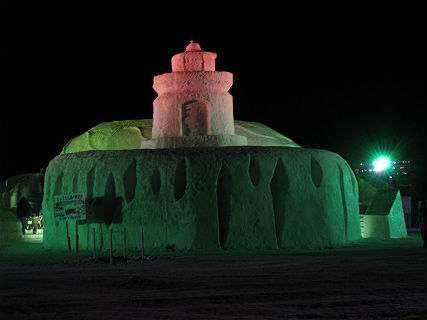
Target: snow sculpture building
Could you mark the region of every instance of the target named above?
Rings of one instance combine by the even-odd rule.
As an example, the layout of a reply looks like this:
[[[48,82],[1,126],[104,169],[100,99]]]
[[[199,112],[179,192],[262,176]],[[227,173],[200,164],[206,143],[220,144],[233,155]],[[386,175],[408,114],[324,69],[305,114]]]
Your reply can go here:
[[[402,201],[401,195],[399,190],[380,180],[368,181],[358,177],[359,191],[359,204],[361,224],[361,229],[362,237],[367,238],[371,237],[386,238],[399,238],[406,237],[407,233]]]
[[[216,54],[202,50],[199,44],[191,41],[184,52],[172,56],[172,73],[167,73],[153,77],[153,87],[158,96],[153,103],[153,118],[152,139],[141,142],[141,148],[165,148],[215,146],[232,146],[247,145],[247,139],[243,136],[235,135],[233,113],[233,98],[228,91],[234,82],[232,73],[224,71],[215,71],[215,64]]]
[[[73,248],[78,240],[80,250],[92,248],[92,231],[96,232],[96,249],[108,249],[108,236],[112,229],[114,247],[120,249],[123,243],[122,229],[126,229],[127,249],[139,249],[143,226],[145,249],[149,252],[175,249],[184,251],[271,250],[310,248],[321,248],[344,245],[361,238],[358,198],[358,185],[352,170],[343,158],[329,151],[302,148],[287,138],[260,124],[233,121],[232,96],[227,92],[232,84],[232,73],[215,71],[215,54],[203,51],[197,43],[190,43],[185,52],[172,57],[172,72],[154,77],[154,88],[159,94],[153,105],[153,119],[108,123],[94,128],[74,139],[50,162],[45,175],[43,206],[44,218],[44,247],[49,248],[68,248],[67,232]],[[57,195],[68,195],[73,193],[83,194],[86,200],[87,216],[67,230],[65,222],[55,220],[55,199]]]

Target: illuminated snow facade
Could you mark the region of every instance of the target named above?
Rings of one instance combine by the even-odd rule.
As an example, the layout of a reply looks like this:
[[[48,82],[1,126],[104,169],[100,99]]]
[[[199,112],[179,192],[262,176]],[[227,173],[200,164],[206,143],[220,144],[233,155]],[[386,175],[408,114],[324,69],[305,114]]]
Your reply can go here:
[[[301,148],[289,139],[273,132],[261,124],[235,122],[233,115],[233,98],[228,92],[233,82],[232,73],[215,71],[216,54],[203,51],[197,43],[190,42],[185,52],[172,56],[172,72],[154,77],[153,86],[158,95],[153,104],[153,121],[138,120],[104,124],[76,138],[65,147],[62,154],[53,159],[46,170],[43,206],[45,229],[43,243],[46,248],[66,248],[70,236],[71,246],[89,250],[94,244],[97,249],[106,249],[106,240],[112,234],[114,246],[118,249],[123,246],[123,230],[126,229],[126,247],[132,250],[140,250],[142,229],[144,236],[144,248],[150,252],[174,250],[191,252],[240,251],[295,249],[318,249],[346,245],[361,238],[357,180],[349,165],[338,155],[329,151]],[[55,220],[56,195],[83,194],[86,201],[87,216],[68,231],[65,223]]]
[[[144,149],[159,148],[229,146],[236,146],[247,145],[247,139],[243,136],[235,135],[233,112],[233,97],[228,91],[234,82],[232,73],[224,71],[215,71],[215,64],[216,54],[202,50],[199,44],[191,41],[185,52],[177,54],[172,57],[172,73],[167,73],[153,77],[153,88],[159,94],[153,103],[153,118],[152,139],[142,142],[140,147]]]
[[[361,238],[357,182],[351,168],[339,155],[323,150],[282,147],[249,147],[224,148],[179,148],[171,149],[91,151],[59,155],[51,161],[46,171],[45,190],[43,202],[44,222],[44,234],[43,245],[47,248],[67,248],[66,222],[56,222],[54,216],[55,196],[76,193],[84,193],[87,203],[87,219],[79,222],[79,247],[83,250],[92,250],[92,231],[95,227],[97,250],[108,249],[109,232],[113,229],[114,247],[121,250],[123,241],[123,229],[127,229],[127,249],[138,250],[140,245],[141,228],[144,228],[144,244],[147,252],[167,251],[171,248],[188,252],[234,250],[318,249],[344,245]],[[69,231],[72,249],[76,247],[74,221]]]

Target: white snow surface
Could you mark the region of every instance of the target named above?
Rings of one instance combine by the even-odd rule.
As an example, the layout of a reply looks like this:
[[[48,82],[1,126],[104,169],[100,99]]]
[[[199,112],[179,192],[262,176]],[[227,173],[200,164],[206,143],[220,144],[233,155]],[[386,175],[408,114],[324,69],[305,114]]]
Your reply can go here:
[[[113,264],[108,263],[106,251],[101,254],[102,260],[91,259],[92,253],[87,251],[77,253],[43,248],[42,244],[10,244],[0,243],[0,319],[178,319],[426,319],[426,253],[419,234],[414,233],[403,239],[362,239],[345,248],[316,251],[290,251],[279,254],[270,253],[236,254],[175,254],[153,255],[148,251],[144,263],[134,251],[128,260],[120,260],[121,252],[116,252]]]

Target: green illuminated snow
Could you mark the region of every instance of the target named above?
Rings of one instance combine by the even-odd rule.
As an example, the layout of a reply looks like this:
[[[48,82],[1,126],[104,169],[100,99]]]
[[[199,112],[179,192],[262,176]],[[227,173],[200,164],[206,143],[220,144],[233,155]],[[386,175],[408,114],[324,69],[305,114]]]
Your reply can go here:
[[[96,150],[127,150],[140,149],[142,140],[151,139],[152,119],[140,119],[138,120],[127,120],[108,122],[99,124],[79,136],[72,139],[66,144],[61,153],[64,154]],[[248,141],[248,146],[273,146],[300,147],[295,142],[274,130],[262,124],[254,122],[240,121],[235,120],[235,134],[238,135],[246,136]]]

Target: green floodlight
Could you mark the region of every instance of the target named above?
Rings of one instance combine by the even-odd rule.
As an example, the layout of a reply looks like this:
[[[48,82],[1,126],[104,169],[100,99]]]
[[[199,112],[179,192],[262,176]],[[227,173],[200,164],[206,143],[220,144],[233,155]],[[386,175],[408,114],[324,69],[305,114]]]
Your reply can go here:
[[[373,162],[374,167],[374,171],[377,172],[383,171],[390,166],[391,163],[389,159],[385,157],[382,157]]]

